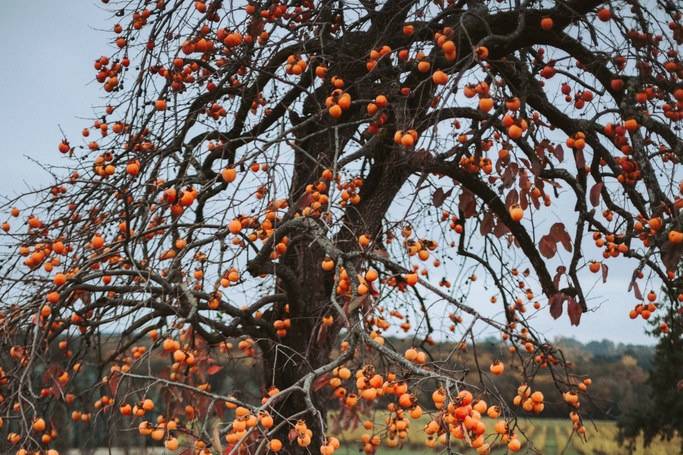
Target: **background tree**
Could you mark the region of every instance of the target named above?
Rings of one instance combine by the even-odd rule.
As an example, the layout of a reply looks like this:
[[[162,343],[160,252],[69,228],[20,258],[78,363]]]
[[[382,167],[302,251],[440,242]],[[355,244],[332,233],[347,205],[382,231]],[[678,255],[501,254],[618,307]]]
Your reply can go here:
[[[679,304],[674,304],[665,312],[661,312],[649,322],[652,328],[650,333],[659,339],[655,352],[647,383],[647,393],[648,399],[640,406],[634,406],[626,411],[619,419],[619,436],[621,441],[627,441],[633,446],[635,438],[643,434],[645,446],[649,446],[655,438],[660,437],[667,440],[671,440],[679,434],[683,434],[683,307]],[[659,409],[667,409],[664,413]]]
[[[180,444],[198,452],[334,452],[339,442],[326,431],[326,410],[337,399],[349,414],[385,406],[389,421],[362,438],[365,452],[400,444],[409,420],[429,410],[432,420],[425,430],[429,446],[462,439],[484,454],[495,441],[518,451],[522,442],[513,416],[519,412],[542,413],[545,397],[533,388],[536,375],[548,374],[566,403],[576,433],[583,434],[580,397],[590,385],[530,323],[534,312],[547,310],[555,319],[566,313],[575,326],[589,309],[589,289],[608,278],[607,261],[630,261],[634,270],[629,289],[640,302],[632,313],[645,319],[683,298],[680,276],[675,273],[683,248],[680,121],[683,117],[680,5],[664,0],[650,2],[577,0],[557,2],[422,1],[418,0],[253,2],[107,1],[115,17],[112,54],[95,60],[95,76],[107,95],[101,116],[83,130],[83,146],[64,138],[58,147],[69,169],[51,168],[54,184],[6,204],[15,221],[8,221],[2,283],[2,408],[9,445],[21,450],[54,447],[59,435],[48,418],[59,403],[70,405],[74,421],[108,420],[111,426],[131,427],[174,450]],[[473,348],[483,328],[497,330],[508,344],[513,366],[525,377],[510,409],[491,379],[506,370],[503,361],[465,371],[454,362],[458,349]],[[210,380],[220,358],[248,357],[260,365],[260,398],[238,390],[212,390]],[[458,341],[447,358],[430,357],[428,347],[438,319],[447,316]],[[484,274],[487,293],[501,311],[489,317],[471,295],[478,272]],[[393,327],[415,334],[415,347],[400,353],[381,336]],[[147,365],[163,352],[168,372],[153,375]],[[432,403],[417,403],[413,392],[432,384]],[[96,383],[85,385],[76,378],[97,367]],[[503,417],[492,429],[480,415]]]

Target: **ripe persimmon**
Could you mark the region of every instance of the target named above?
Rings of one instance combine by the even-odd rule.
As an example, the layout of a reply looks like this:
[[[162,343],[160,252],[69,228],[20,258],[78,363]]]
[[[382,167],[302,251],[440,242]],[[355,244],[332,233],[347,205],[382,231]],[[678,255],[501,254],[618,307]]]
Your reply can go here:
[[[165,440],[164,444],[165,448],[169,450],[174,451],[178,449],[179,445],[178,439],[174,437]]]
[[[437,85],[444,85],[448,83],[448,75],[444,72],[440,70],[436,70],[432,75],[432,81]]]
[[[513,221],[517,222],[521,221],[524,215],[524,211],[519,205],[515,204],[509,208],[509,212],[510,216]]]
[[[605,7],[601,7],[597,12],[597,16],[601,21],[606,22],[610,20],[611,18],[611,12],[609,8]]]
[[[341,117],[341,116],[343,112],[342,108],[337,104],[334,104],[328,108],[328,112],[331,117],[336,119]]]
[[[237,173],[235,169],[233,168],[224,168],[221,172],[221,176],[223,180],[227,183],[231,183],[232,182],[236,179]]]
[[[45,431],[46,427],[46,423],[44,419],[42,418],[38,418],[33,422],[32,427],[32,429],[37,432],[41,432]]]
[[[541,19],[540,24],[541,28],[546,31],[548,31],[552,29],[554,25],[554,20],[550,17],[546,16]]]
[[[282,442],[278,439],[275,439],[275,438],[270,440],[269,447],[272,452],[276,452],[276,453],[282,450],[283,446]]]
[[[492,374],[497,376],[503,374],[504,370],[504,364],[500,361],[496,360],[491,364],[489,369]]]

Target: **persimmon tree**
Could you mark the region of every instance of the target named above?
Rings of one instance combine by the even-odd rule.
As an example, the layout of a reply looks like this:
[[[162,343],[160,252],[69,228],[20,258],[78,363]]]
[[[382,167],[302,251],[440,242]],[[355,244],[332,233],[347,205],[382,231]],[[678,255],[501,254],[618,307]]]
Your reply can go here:
[[[172,450],[181,447],[195,453],[333,453],[340,445],[326,425],[330,408],[345,416],[383,408],[386,420],[368,421],[360,445],[366,453],[400,445],[412,420],[429,415],[424,435],[429,446],[449,447],[460,439],[483,455],[500,442],[516,452],[524,440],[514,416],[543,413],[544,399],[565,400],[572,427],[580,437],[584,432],[581,402],[590,384],[532,324],[539,312],[581,323],[614,262],[634,273],[622,287],[630,308],[611,302],[609,310],[647,319],[654,313],[662,317],[662,334],[670,318],[681,318],[681,277],[676,272],[683,248],[680,121],[683,117],[683,70],[678,49],[683,38],[680,6],[676,1],[392,0],[259,2],[103,0],[114,16],[110,52],[94,61],[93,75],[105,91],[101,115],[83,128],[82,138],[64,137],[58,145],[64,164],[49,168],[53,183],[7,202],[2,273],[2,381],[3,451],[56,453],[60,435],[50,416],[57,405],[68,405],[77,426],[105,418],[111,428],[133,429]],[[245,358],[259,364],[261,398],[209,387],[209,380],[224,364]],[[489,329],[500,334],[510,356],[466,372],[455,361],[460,350],[471,349],[476,360],[476,338]],[[521,378],[517,397],[499,396],[493,377],[514,372]],[[448,359],[430,357],[429,343],[445,330],[454,347]],[[551,375],[558,395],[549,399],[533,388],[540,374]],[[405,330],[415,346],[402,353],[384,338]],[[161,374],[147,367],[153,356],[163,357],[167,369]],[[78,375],[98,370],[98,380],[86,385]],[[417,400],[425,386],[433,392],[430,400]],[[215,434],[208,422],[220,421]]]

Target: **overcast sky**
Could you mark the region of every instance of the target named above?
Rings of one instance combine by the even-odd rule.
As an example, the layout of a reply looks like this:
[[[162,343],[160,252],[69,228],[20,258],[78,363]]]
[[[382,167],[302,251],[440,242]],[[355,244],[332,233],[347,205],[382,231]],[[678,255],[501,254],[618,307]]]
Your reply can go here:
[[[93,83],[94,74],[93,63],[96,58],[111,52],[108,42],[113,35],[102,30],[110,30],[113,24],[108,13],[99,7],[99,2],[78,1],[33,0],[29,1],[0,1],[0,54],[3,58],[0,68],[0,136],[2,140],[0,174],[0,195],[11,196],[31,186],[48,182],[46,174],[34,163],[26,159],[27,155],[40,162],[60,163],[65,160],[56,149],[61,138],[60,125],[73,144],[77,144],[80,130],[90,122],[94,112],[92,106],[102,104],[99,84]],[[591,303],[603,302],[595,311],[584,315],[580,327],[571,327],[566,316],[554,321],[545,313],[539,317],[536,326],[550,338],[557,336],[570,336],[582,341],[608,339],[619,342],[652,344],[653,339],[645,335],[642,320],[632,321],[626,315],[636,302],[633,296],[626,293],[630,270],[612,267],[608,284],[600,286],[590,294],[596,299]],[[490,305],[483,298],[481,305]]]

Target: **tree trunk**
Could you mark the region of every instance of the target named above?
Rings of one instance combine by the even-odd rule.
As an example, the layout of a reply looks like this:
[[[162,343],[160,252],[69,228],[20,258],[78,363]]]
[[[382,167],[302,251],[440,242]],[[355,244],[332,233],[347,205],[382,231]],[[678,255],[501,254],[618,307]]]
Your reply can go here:
[[[336,330],[321,325],[320,321],[328,309],[330,296],[334,282],[331,273],[323,271],[320,265],[325,256],[324,251],[316,244],[310,242],[310,238],[304,236],[299,241],[292,239],[287,252],[281,259],[281,264],[289,268],[297,278],[299,302],[277,303],[266,316],[273,321],[279,319],[291,319],[291,325],[286,335],[277,342],[270,340],[263,340],[259,344],[263,354],[264,380],[265,387],[274,386],[282,391],[295,384],[313,370],[329,362],[330,353],[335,341]],[[277,422],[295,415],[300,415],[275,435],[284,445],[282,453],[292,454],[307,453],[319,453],[319,447],[325,436],[321,423],[326,421],[326,394],[312,393],[311,399],[315,409],[309,409],[305,396],[300,392],[295,392],[275,404]],[[314,432],[309,447],[300,447],[295,437],[290,441],[290,432],[298,419],[304,420],[308,428]]]

